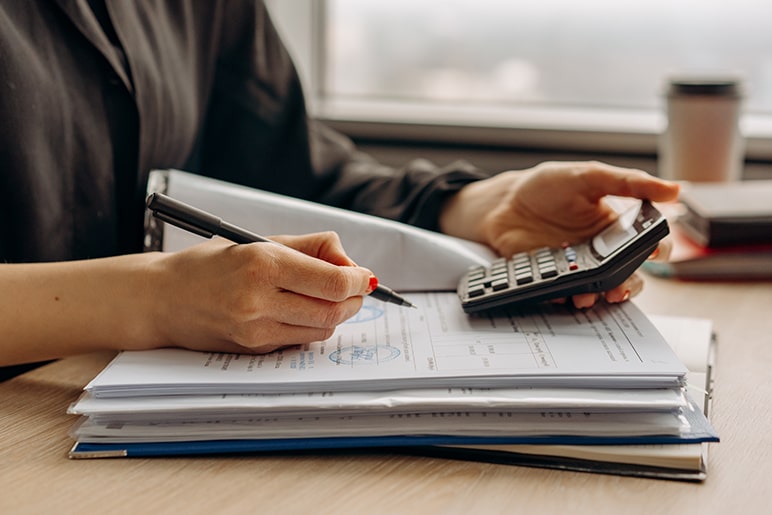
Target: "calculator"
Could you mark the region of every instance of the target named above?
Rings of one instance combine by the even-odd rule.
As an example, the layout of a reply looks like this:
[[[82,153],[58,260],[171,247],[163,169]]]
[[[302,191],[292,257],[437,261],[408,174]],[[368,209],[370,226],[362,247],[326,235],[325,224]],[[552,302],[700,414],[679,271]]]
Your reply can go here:
[[[618,286],[640,266],[657,247],[659,241],[669,233],[669,227],[663,215],[649,201],[638,201],[631,207],[621,212],[616,220],[588,241],[575,245],[565,244],[557,248],[540,248],[532,251],[518,253],[508,259],[500,258],[489,265],[471,267],[460,280],[457,290],[464,312],[471,313],[509,305],[530,304],[585,293],[602,292]]]

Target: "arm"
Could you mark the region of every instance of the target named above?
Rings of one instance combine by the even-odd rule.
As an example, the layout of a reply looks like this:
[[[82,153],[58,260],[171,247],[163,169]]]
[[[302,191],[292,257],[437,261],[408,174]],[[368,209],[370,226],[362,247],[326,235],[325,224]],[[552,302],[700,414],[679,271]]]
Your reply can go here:
[[[338,324],[354,315],[361,308],[362,295],[373,291],[372,272],[352,265],[333,232],[311,235],[275,239],[302,252],[278,245],[263,244],[237,245],[221,240],[214,240],[177,253],[149,253],[82,261],[29,264],[8,264],[0,266],[0,331],[3,336],[0,352],[0,366],[56,358],[100,349],[135,350],[172,346],[229,352],[265,352],[287,345],[327,339]]]

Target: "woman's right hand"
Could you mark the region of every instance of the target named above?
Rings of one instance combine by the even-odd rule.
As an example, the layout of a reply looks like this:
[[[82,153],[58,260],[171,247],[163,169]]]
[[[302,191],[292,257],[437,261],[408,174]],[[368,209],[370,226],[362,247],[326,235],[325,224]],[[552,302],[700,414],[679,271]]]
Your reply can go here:
[[[0,265],[0,366],[40,361],[100,350],[140,350],[171,346],[207,351],[263,353],[285,346],[322,340],[330,337],[336,326],[355,314],[362,305],[362,296],[373,291],[378,282],[370,271],[356,266],[345,253],[336,233],[319,233],[311,235],[275,238],[286,246],[267,243],[239,245],[222,240],[214,240],[174,253],[146,253],[77,261]]]
[[[336,326],[356,314],[362,304],[362,296],[371,292],[378,283],[370,270],[356,266],[345,253],[337,234],[330,232],[297,236],[279,236],[271,238],[284,245],[265,243],[235,244],[219,238],[175,253],[157,253],[151,261],[152,282],[147,284],[148,296],[152,301],[153,332],[158,338],[149,338],[144,347],[176,346],[197,350],[264,353],[286,346],[324,340],[331,336]]]

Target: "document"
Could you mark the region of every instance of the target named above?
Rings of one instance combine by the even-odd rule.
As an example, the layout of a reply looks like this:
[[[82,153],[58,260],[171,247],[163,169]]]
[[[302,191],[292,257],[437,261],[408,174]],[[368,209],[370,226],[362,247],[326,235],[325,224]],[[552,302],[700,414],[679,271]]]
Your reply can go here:
[[[682,443],[678,444],[621,445],[466,445],[449,448],[444,446],[425,449],[423,453],[434,456],[490,461],[504,463],[647,477],[701,481],[707,477],[708,443]],[[704,319],[666,316],[659,315],[649,317],[689,370],[687,377],[687,388],[689,396],[707,418],[710,412],[713,390],[716,341],[712,321]]]
[[[162,442],[241,439],[338,438],[433,435],[483,437],[551,436],[622,437],[658,436],[689,437],[694,436],[688,420],[681,413],[576,413],[554,412],[522,413],[491,411],[487,412],[444,412],[382,415],[378,414],[365,414],[346,416],[285,417],[281,416],[223,418],[205,422],[181,420],[164,422],[151,422],[98,423],[89,417],[73,433],[81,442]]]
[[[560,411],[568,413],[659,412],[676,412],[687,407],[687,399],[683,388],[662,389],[504,388],[500,389],[446,388],[384,391],[380,392],[319,392],[276,394],[241,394],[105,398],[96,398],[86,392],[68,409],[68,413],[88,416],[97,421],[105,423],[136,421],[195,420],[211,420],[231,416],[235,413],[255,417],[262,414],[305,415],[344,415],[376,412],[381,414],[404,413],[502,410],[510,412]]]
[[[120,353],[86,388],[94,397],[247,393],[298,393],[463,387],[470,388],[559,387],[588,388],[673,388],[681,386],[687,370],[654,326],[633,302],[599,305],[587,311],[559,305],[542,305],[529,309],[511,309],[492,315],[469,316],[462,311],[456,293],[436,292],[410,295],[418,309],[407,309],[368,298],[358,314],[339,327],[330,339],[263,355],[208,353],[171,349]]]
[[[695,399],[677,413],[672,411],[595,413],[565,412],[544,409],[527,413],[496,409],[469,415],[462,410],[423,413],[421,417],[399,412],[385,416],[375,405],[385,407],[402,396],[430,399],[438,390],[320,394],[309,394],[310,404],[331,402],[322,410],[360,401],[366,405],[351,432],[346,429],[354,416],[291,417],[278,412],[271,416],[259,416],[245,408],[252,399],[261,399],[258,404],[303,405],[303,395],[240,395],[223,397],[223,404],[232,407],[219,418],[212,412],[203,413],[203,418],[191,417],[198,405],[218,396],[180,397],[148,397],[133,399],[80,399],[84,416],[70,434],[78,441],[70,452],[70,458],[87,458],[129,456],[161,456],[248,452],[396,447],[405,453],[519,465],[684,480],[701,480],[706,477],[707,443],[719,440],[700,409],[701,403],[708,407],[712,389],[712,325],[707,320],[652,316],[652,320],[689,368],[687,388]],[[478,396],[498,398],[499,390],[448,389],[445,400],[466,397],[472,406]],[[507,392],[514,398],[525,392],[539,392],[545,402],[553,396],[548,389],[526,388]],[[152,420],[160,412],[152,405],[158,401],[162,408],[183,410]],[[591,392],[611,394],[611,390],[576,390],[577,398]],[[561,395],[571,399],[572,389],[563,389]],[[136,407],[139,418],[133,421],[130,410]],[[679,435],[667,434],[680,425]],[[265,399],[286,399],[276,403]],[[632,390],[640,394],[650,390]],[[212,440],[227,435],[228,439]]]

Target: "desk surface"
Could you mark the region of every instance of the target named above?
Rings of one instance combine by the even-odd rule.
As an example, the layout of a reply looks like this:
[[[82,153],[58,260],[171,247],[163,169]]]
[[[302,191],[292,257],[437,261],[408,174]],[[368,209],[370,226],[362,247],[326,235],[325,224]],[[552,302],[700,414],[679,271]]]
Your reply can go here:
[[[769,513],[767,497],[772,473],[772,373],[772,283],[746,284],[716,284],[675,282],[647,277],[646,288],[635,300],[647,313],[713,318],[719,335],[717,383],[712,419],[723,441],[711,446],[708,480],[701,484],[684,483],[395,455],[265,456],[160,459],[68,460],[66,455],[71,443],[67,433],[75,418],[64,413],[69,403],[77,398],[83,386],[108,362],[110,354],[91,355],[63,360],[0,384],[0,513],[171,513],[180,511],[215,513],[278,512],[307,513],[371,513],[376,512],[425,513],[553,513],[568,509],[572,513]]]

